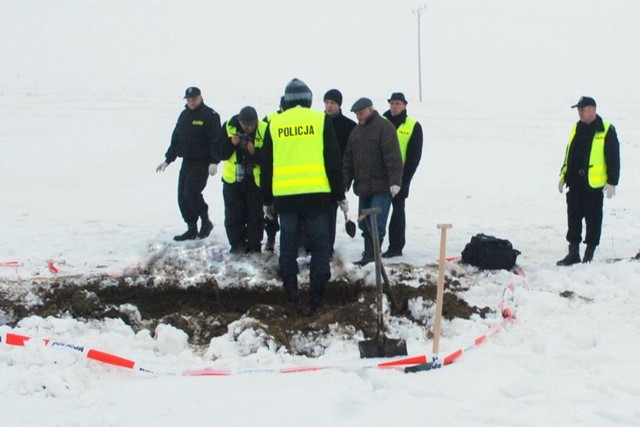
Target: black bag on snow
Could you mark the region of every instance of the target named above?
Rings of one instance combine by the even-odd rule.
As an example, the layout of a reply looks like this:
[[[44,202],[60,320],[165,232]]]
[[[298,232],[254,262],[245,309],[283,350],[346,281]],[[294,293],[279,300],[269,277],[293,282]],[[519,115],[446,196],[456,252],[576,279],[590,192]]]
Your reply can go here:
[[[471,238],[471,242],[467,244],[462,252],[462,262],[484,269],[492,270],[503,269],[510,270],[515,266],[517,257],[520,253],[518,250],[514,249],[510,241],[483,234],[477,234]]]

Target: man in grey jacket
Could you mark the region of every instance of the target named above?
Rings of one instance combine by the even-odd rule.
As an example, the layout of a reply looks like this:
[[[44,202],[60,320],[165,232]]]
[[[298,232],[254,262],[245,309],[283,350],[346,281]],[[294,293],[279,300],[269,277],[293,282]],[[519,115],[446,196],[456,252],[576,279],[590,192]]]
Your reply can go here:
[[[353,104],[351,109],[356,115],[358,124],[350,134],[343,159],[343,172],[345,183],[345,187],[348,191],[353,181],[354,192],[359,198],[359,211],[366,209],[377,207],[381,208],[381,213],[377,217],[379,242],[382,244],[386,229],[388,215],[393,197],[397,195],[401,189],[403,166],[396,129],[389,121],[384,119],[373,107],[372,101],[367,98],[361,98]],[[366,265],[374,260],[373,240],[370,234],[371,225],[368,218],[358,224],[364,238],[364,252],[361,260],[354,263],[358,265]]]

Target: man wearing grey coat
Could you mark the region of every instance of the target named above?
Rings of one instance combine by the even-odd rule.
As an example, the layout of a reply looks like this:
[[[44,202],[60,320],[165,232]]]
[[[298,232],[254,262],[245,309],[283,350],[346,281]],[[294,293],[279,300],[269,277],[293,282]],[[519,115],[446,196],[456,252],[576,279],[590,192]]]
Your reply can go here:
[[[343,158],[343,171],[345,187],[348,191],[353,181],[354,192],[359,198],[359,212],[371,208],[378,207],[382,210],[377,219],[379,241],[381,245],[385,235],[388,216],[393,196],[398,194],[401,189],[403,166],[396,129],[389,121],[384,119],[373,107],[372,101],[367,98],[361,98],[353,104],[351,109],[356,115],[358,124],[350,134]],[[361,260],[354,263],[358,265],[366,265],[374,260],[373,240],[370,234],[371,225],[368,218],[358,224],[364,238],[364,252]]]

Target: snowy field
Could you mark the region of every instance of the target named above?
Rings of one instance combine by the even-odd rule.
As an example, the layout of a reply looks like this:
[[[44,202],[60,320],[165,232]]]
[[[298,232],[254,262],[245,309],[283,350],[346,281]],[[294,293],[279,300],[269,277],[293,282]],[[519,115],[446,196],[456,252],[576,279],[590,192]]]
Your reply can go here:
[[[506,286],[514,283],[514,323],[444,369],[412,375],[381,369],[363,369],[355,343],[336,340],[321,359],[295,357],[265,348],[247,352],[256,342],[215,338],[203,354],[188,347],[186,334],[172,327],[136,333],[119,321],[81,323],[72,319],[29,317],[12,330],[0,311],[0,337],[10,333],[55,339],[119,354],[162,373],[156,376],[106,366],[32,339],[24,348],[0,344],[0,411],[3,426],[95,426],[324,425],[577,426],[640,426],[639,344],[640,262],[627,260],[639,252],[640,202],[640,85],[637,79],[640,5],[630,0],[535,1],[459,0],[429,2],[422,16],[423,102],[418,102],[416,3],[361,0],[305,4],[289,0],[236,2],[104,1],[0,0],[0,185],[0,263],[17,261],[19,267],[0,267],[0,287],[9,292],[34,279],[51,279],[50,262],[64,275],[116,274],[147,261],[151,249],[184,230],[175,198],[179,164],[171,164],[164,174],[155,174],[155,166],[162,161],[188,85],[201,87],[205,101],[227,119],[245,105],[253,105],[261,116],[275,109],[286,83],[295,76],[306,82],[314,93],[313,108],[322,109],[323,92],[337,86],[343,93],[345,115],[356,98],[368,96],[382,113],[391,92],[403,91],[409,100],[408,113],[420,121],[425,132],[424,154],[407,200],[409,239],[402,261],[419,266],[434,262],[440,244],[436,223],[451,222],[447,255],[458,256],[473,234],[482,232],[509,239],[522,253],[518,260],[527,278],[504,272],[484,275],[465,297],[470,302],[497,308]],[[565,202],[556,185],[570,127],[578,118],[572,106],[582,94],[595,97],[600,115],[615,125],[621,142],[622,172],[616,197],[605,201],[604,233],[593,264],[561,268],[554,263],[566,254]],[[469,345],[491,325],[491,320],[444,322],[441,354]],[[203,245],[214,252],[226,250],[220,175],[210,178],[205,195],[216,228]],[[336,251],[344,261],[358,260],[363,243],[338,232]],[[187,377],[171,374],[206,368],[229,369],[238,374],[224,377]],[[430,354],[431,342],[415,334],[407,338],[409,354]],[[284,375],[276,372],[283,367],[331,365],[341,368]]]

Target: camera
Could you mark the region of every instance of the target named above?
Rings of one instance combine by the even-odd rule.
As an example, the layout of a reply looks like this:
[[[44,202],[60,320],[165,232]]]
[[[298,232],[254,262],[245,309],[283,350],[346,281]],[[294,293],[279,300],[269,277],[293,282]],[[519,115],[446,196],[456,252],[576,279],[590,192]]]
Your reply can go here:
[[[243,133],[238,136],[240,136],[240,141],[237,147],[237,153],[236,151],[237,159],[237,164],[241,164],[248,168],[252,168],[254,164],[253,163],[253,159],[251,154],[247,148],[248,144],[252,142],[248,133]]]
[[[247,133],[243,134],[242,133],[241,138],[239,144],[240,149],[244,151],[247,151],[247,146],[250,141],[249,136],[249,134],[245,134]]]

